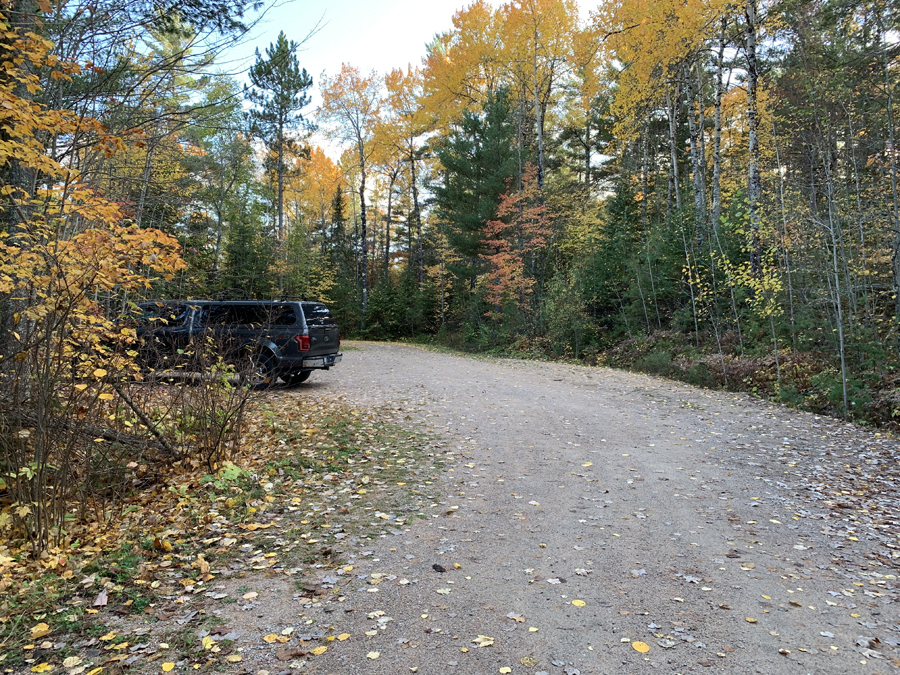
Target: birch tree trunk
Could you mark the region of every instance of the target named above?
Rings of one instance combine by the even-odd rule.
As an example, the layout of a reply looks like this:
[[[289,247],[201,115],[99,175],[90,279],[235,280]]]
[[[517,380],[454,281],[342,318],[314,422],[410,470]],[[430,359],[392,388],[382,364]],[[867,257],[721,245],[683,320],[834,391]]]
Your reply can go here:
[[[719,35],[719,46],[717,58],[715,90],[713,155],[712,193],[711,218],[710,229],[716,235],[721,216],[721,149],[722,127],[722,101],[724,85],[722,81],[724,69],[725,36],[727,28],[728,19],[723,17]]]
[[[748,153],[749,157],[748,184],[748,207],[750,226],[750,261],[751,273],[756,277],[760,276],[762,268],[760,229],[760,201],[762,189],[760,167],[758,89],[759,77],[757,55],[757,9],[756,0],[747,0],[745,7],[745,48],[747,64],[747,72],[748,100],[747,104],[748,126]]]
[[[676,96],[673,98],[671,90],[668,86],[666,92],[668,109],[669,125],[669,140],[671,164],[671,174],[676,206],[676,210],[680,211],[682,207],[680,190],[677,154],[677,142],[676,138],[677,130],[677,101],[678,95],[676,82]]]

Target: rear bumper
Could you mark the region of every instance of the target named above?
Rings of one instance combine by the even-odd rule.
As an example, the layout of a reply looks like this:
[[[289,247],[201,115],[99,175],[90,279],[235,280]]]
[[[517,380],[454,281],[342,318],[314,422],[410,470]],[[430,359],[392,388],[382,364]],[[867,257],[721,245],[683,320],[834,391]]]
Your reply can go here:
[[[302,359],[302,367],[305,369],[326,368],[338,364],[342,359],[342,354],[338,353],[338,354],[327,355],[316,357],[311,357]]]

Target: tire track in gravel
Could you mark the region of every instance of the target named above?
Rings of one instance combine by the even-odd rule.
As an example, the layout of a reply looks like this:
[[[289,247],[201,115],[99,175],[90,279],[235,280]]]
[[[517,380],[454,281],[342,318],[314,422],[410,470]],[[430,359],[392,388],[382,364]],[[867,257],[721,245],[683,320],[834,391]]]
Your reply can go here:
[[[343,601],[306,603],[303,616],[351,636],[317,657],[291,663],[293,672],[397,674],[582,673],[680,673],[708,671],[794,675],[800,673],[897,672],[898,617],[895,567],[865,555],[885,544],[863,527],[836,539],[835,517],[820,494],[811,494],[803,462],[822,448],[825,436],[839,434],[845,447],[876,443],[892,453],[893,445],[864,431],[738,395],[700,390],[664,380],[607,369],[447,355],[399,345],[354,342],[339,368],[315,377],[317,389],[360,403],[405,399],[421,408],[421,424],[445,434],[451,451],[435,510],[400,534],[389,534],[353,556],[354,571],[339,580]],[[288,597],[267,607],[271,616],[296,616],[297,601]],[[257,654],[254,666],[281,673],[286,665]],[[480,635],[493,637],[493,646],[479,647],[471,641]],[[638,653],[631,643],[646,642],[650,652]]]

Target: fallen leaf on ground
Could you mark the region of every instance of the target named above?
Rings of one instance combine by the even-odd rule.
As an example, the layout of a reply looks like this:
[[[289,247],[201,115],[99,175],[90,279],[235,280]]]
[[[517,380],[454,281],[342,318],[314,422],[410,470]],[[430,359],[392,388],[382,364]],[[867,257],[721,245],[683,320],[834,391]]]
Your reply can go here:
[[[745,621],[748,623],[757,623],[757,619],[752,617],[745,617]]]
[[[367,654],[367,658],[373,660],[378,659],[380,656],[380,652],[376,651],[372,651]]]
[[[310,653],[311,653],[316,656],[320,656],[326,652],[328,648],[325,646],[320,646],[311,650]]]
[[[650,651],[650,647],[647,643],[640,641],[634,641],[631,645],[634,650],[640,653],[646,653]]]
[[[37,665],[31,668],[31,672],[38,673],[42,673],[49,672],[53,670],[53,666],[50,664],[45,662]]]
[[[344,641],[350,638],[352,636],[348,633],[344,633],[337,636],[337,640],[340,641]]]
[[[175,663],[171,662],[166,662],[161,665],[162,671],[164,672],[168,672],[174,669],[175,665]]]
[[[282,648],[276,652],[276,658],[280,661],[291,661],[299,658],[305,655],[307,651],[297,648]]]
[[[587,604],[586,603],[585,601],[576,599],[571,602],[571,604],[577,607],[583,607]]]
[[[49,625],[45,623],[39,623],[31,628],[31,639],[33,640],[48,635],[51,631]]]
[[[494,638],[482,635],[479,635],[471,641],[479,647],[486,647],[494,645]]]

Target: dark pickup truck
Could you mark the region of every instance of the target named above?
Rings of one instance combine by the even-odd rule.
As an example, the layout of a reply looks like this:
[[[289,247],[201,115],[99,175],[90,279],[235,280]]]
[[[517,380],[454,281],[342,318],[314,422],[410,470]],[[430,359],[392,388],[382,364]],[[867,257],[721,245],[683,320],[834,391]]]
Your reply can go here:
[[[320,302],[302,301],[223,301],[191,300],[187,301],[155,301],[142,303],[124,320],[136,324],[141,365],[157,370],[191,366],[191,356],[201,353],[200,340],[213,345],[226,361],[235,364],[252,384],[262,388],[276,382],[279,377],[290,385],[305,382],[314,370],[327,370],[341,361],[339,329],[326,306]]]

